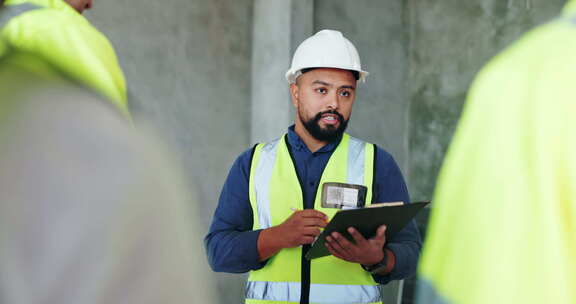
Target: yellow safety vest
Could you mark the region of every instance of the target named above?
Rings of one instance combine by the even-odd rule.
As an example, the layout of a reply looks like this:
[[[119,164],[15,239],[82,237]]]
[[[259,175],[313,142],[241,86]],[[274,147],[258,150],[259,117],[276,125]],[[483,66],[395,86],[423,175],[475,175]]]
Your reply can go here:
[[[427,236],[419,268],[420,284],[417,303],[524,304],[537,303],[576,304],[576,36],[576,1],[572,1],[561,18],[531,31],[493,60],[482,70],[472,88],[456,133],[445,160],[438,182]]]
[[[301,266],[307,263],[304,259],[302,246],[297,248],[284,249],[268,260],[265,267],[250,273],[246,289],[246,303],[300,303],[302,292],[306,292],[309,285],[309,303],[381,303],[381,296],[379,286],[368,272],[362,269],[359,264],[346,262],[332,256],[311,260],[308,274]],[[303,196],[296,170],[288,149],[287,135],[268,144],[260,144],[255,147],[251,166],[249,188],[251,204],[254,216],[254,229],[264,229],[281,224],[294,212],[290,208],[303,209]],[[374,165],[374,146],[345,134],[340,143],[331,156],[322,175],[319,186],[326,182],[338,182],[365,185],[368,189],[366,201],[371,203]],[[332,217],[336,213],[336,209],[322,208],[320,203],[321,191],[317,191],[314,208]]]
[[[81,83],[101,94],[121,110],[124,114],[128,115],[127,96],[124,76],[118,64],[115,52],[106,37],[95,28],[81,15],[65,2],[61,0],[6,0],[5,5],[0,11],[0,38],[13,48],[19,51],[36,55]],[[39,73],[49,74],[52,69],[31,62],[28,67]]]

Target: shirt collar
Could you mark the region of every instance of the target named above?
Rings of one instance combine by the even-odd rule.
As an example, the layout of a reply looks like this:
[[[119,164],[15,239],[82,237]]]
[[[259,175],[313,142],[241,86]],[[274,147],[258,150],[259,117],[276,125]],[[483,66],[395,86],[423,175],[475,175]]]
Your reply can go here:
[[[301,151],[305,151],[310,152],[310,151],[306,145],[295,131],[295,126],[293,125],[288,128],[288,137],[287,135],[288,142],[293,149]],[[343,136],[340,136],[335,142],[331,142],[324,146],[316,152],[332,152],[339,144]]]

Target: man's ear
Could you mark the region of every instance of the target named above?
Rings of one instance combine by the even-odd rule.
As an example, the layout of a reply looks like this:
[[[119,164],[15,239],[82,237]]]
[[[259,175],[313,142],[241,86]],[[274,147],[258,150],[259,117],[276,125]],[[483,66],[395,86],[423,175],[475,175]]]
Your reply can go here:
[[[290,83],[290,88],[291,101],[294,107],[297,108],[298,108],[299,89],[299,88],[296,83],[292,83],[291,85]]]

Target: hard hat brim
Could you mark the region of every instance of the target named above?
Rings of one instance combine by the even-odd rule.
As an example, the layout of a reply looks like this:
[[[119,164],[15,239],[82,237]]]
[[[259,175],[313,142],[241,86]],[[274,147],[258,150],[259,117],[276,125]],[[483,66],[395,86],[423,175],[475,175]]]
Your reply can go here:
[[[362,83],[366,82],[366,79],[369,74],[369,72],[361,70],[362,69],[344,67],[340,66],[329,66],[324,65],[320,66],[314,66],[300,67],[296,69],[290,69],[285,73],[285,77],[289,84],[295,83],[297,78],[301,75],[302,75],[301,71],[305,69],[316,68],[329,68],[340,69],[344,70],[355,71],[359,73],[359,77],[358,81]]]

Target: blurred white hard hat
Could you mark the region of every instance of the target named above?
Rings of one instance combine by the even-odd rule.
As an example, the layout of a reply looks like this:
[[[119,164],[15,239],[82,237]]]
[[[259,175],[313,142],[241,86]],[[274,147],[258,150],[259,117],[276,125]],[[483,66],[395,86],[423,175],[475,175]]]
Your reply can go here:
[[[369,73],[362,70],[360,58],[358,53],[354,45],[338,31],[325,29],[318,32],[301,43],[295,51],[290,69],[286,72],[285,77],[289,83],[294,83],[297,77],[301,75],[303,69],[314,68],[333,68],[349,70],[358,72],[359,76],[359,81],[364,82]]]

